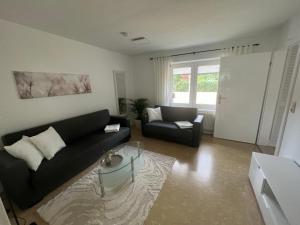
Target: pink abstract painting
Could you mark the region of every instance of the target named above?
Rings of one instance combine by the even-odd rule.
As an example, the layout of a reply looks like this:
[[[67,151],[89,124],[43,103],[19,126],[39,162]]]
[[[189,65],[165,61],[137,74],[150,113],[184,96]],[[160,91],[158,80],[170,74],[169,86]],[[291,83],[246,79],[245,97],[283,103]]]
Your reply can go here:
[[[33,72],[17,71],[13,71],[16,82],[18,92],[21,99],[26,99],[46,97],[57,96],[92,93],[91,86],[89,75],[79,74],[55,73]]]

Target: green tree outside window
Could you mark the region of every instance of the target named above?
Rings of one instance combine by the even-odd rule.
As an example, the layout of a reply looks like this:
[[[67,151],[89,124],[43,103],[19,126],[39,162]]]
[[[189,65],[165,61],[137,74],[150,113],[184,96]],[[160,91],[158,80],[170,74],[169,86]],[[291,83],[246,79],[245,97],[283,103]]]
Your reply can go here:
[[[219,73],[208,73],[204,74],[198,74],[197,79],[197,92],[217,92],[218,86],[218,79]],[[175,74],[177,75],[173,75],[173,88],[174,92],[189,92],[190,76],[189,74]]]
[[[218,86],[218,73],[208,73],[206,74],[198,74],[197,79],[197,92],[217,92]]]

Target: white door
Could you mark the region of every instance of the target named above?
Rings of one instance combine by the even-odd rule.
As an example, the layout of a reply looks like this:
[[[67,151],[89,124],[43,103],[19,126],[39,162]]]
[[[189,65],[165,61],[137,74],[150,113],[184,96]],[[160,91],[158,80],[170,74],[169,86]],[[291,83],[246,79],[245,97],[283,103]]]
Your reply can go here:
[[[298,74],[292,99],[285,128],[279,154],[281,156],[289,158],[296,161],[299,165],[300,163],[300,71]]]
[[[218,96],[216,111],[216,119],[215,123],[214,136],[220,138],[250,143],[255,143],[256,141],[258,129],[265,92],[271,57],[271,53],[257,53],[251,54],[225,57],[221,59]]]

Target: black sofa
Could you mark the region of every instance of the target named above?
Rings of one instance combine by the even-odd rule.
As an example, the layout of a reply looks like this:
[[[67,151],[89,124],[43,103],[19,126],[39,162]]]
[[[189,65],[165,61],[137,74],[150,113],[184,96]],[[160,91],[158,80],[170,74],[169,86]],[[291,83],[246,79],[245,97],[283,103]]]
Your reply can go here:
[[[108,109],[64,120],[21,131],[5,135],[2,138],[4,145],[10,145],[21,139],[23,135],[32,136],[46,130],[50,125],[57,131],[65,142],[67,146],[58,152],[53,159],[49,160],[44,159],[36,172],[29,169],[25,161],[15,158],[4,151],[0,151],[0,179],[9,197],[22,209],[28,208],[41,200],[47,194],[83,170],[97,161],[105,152],[111,148],[129,140],[131,135],[130,122],[126,118],[117,116],[110,116]],[[104,127],[108,124],[114,123],[120,123],[121,127],[119,133],[104,133]]]
[[[187,145],[194,147],[198,147],[200,143],[201,138],[203,129],[203,115],[198,115],[197,108],[176,107],[166,106],[154,106],[161,108],[162,117],[163,121],[155,121],[149,122],[147,112],[142,119],[142,132],[143,136],[157,138],[175,142]],[[193,128],[185,129],[180,129],[174,122],[177,121],[188,121],[193,123]]]

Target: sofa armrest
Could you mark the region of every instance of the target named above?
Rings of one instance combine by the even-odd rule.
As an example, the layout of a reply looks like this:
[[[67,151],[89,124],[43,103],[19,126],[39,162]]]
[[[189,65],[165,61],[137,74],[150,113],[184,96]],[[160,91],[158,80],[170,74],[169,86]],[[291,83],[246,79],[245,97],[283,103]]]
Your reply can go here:
[[[32,173],[24,160],[18,159],[10,155],[4,150],[0,150],[0,179],[3,186],[8,196],[21,208],[26,208],[32,205],[36,202],[41,199],[41,198],[32,187],[30,182],[31,180]]]
[[[197,115],[197,116],[194,120],[193,122],[194,126],[200,126],[202,124],[204,116],[202,115]]]
[[[130,124],[130,120],[125,116],[110,116],[110,120],[109,124],[115,124],[120,123],[121,128],[122,127],[126,127],[130,128],[131,127]]]
[[[192,146],[194,147],[198,147],[200,143],[201,138],[203,129],[203,120],[204,116],[202,115],[196,115],[198,116],[194,119],[193,124],[193,141]]]

